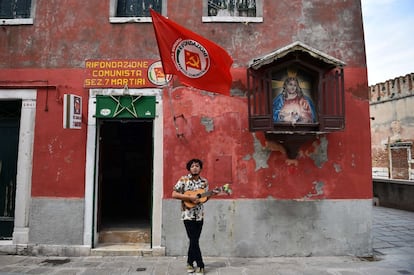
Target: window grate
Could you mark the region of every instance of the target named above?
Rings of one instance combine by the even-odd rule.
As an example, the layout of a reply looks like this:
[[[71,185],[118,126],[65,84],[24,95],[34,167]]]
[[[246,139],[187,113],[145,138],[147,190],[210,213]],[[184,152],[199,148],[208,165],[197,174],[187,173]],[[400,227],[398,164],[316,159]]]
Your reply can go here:
[[[0,0],[0,18],[5,19],[31,18],[31,0]]]
[[[256,17],[256,0],[231,0],[227,1],[223,0],[208,0],[208,16],[225,16],[248,17]]]
[[[150,9],[152,9],[160,13],[162,12],[162,0],[118,0],[117,9],[117,17],[150,17]]]

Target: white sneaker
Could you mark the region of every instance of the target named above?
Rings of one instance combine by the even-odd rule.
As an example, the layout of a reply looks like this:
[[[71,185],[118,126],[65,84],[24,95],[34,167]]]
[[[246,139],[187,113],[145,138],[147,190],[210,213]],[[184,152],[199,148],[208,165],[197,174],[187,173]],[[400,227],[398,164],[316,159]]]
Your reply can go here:
[[[187,273],[193,273],[195,270],[193,266],[188,264],[187,265]]]

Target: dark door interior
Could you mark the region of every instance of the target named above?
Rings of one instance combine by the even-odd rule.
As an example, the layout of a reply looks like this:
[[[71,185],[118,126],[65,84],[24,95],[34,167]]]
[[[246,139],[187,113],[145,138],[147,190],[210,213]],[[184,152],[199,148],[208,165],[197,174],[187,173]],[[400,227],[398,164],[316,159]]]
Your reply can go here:
[[[150,226],[152,209],[152,178],[153,140],[152,136],[153,126],[152,120],[101,120],[99,123],[99,139],[100,145],[99,149],[100,155],[99,162],[98,211],[98,231],[108,228],[125,227],[141,227],[146,225]]]
[[[14,225],[15,196],[16,190],[17,160],[18,154],[19,134],[19,130],[21,107],[21,100],[14,101],[0,101],[0,239],[11,239],[13,231]]]

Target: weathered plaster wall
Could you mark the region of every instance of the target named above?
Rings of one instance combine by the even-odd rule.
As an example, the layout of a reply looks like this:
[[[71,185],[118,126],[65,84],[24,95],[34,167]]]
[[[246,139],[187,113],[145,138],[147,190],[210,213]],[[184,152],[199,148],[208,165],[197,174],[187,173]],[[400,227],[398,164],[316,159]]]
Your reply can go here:
[[[360,117],[368,117],[368,111],[360,106],[367,106],[367,102],[357,106],[347,94],[347,110],[349,114],[345,132],[323,135],[317,140],[304,145],[301,149],[297,160],[288,160],[283,152],[275,151],[267,146],[263,133],[252,133],[248,131],[246,100],[242,98],[218,96],[201,92],[177,89],[170,99],[165,94],[165,100],[171,100],[180,137],[177,137],[169,104],[165,104],[164,120],[165,130],[165,159],[168,164],[163,171],[166,185],[164,196],[170,198],[172,186],[182,173],[186,173],[185,164],[188,159],[195,157],[203,159],[206,163],[203,173],[210,181],[213,186],[228,182],[232,183],[235,190],[233,198],[264,198],[271,197],[275,199],[318,199],[329,198],[333,199],[356,198],[364,199],[371,197],[371,185],[365,184],[370,178],[370,157],[361,153],[369,149],[369,124],[368,119],[357,124],[351,121]],[[222,170],[223,165],[232,168],[231,172]],[[204,124],[207,117],[209,121],[208,127]],[[176,169],[170,169],[173,164]],[[365,127],[366,131],[360,131]]]
[[[353,0],[343,1],[338,0],[327,2],[323,0],[314,0],[266,1],[264,8],[264,23],[203,23],[201,19],[202,15],[202,1],[193,1],[191,8],[184,9],[180,0],[169,0],[167,6],[167,16],[174,21],[195,31],[225,48],[233,58],[235,68],[245,67],[248,61],[258,55],[267,53],[298,40],[346,62],[348,68],[365,68],[364,43],[360,3]],[[109,1],[66,2],[46,1],[37,0],[33,25],[2,26],[0,32],[2,58],[0,64],[0,68],[64,68],[83,67],[85,59],[104,58],[142,58],[153,59],[159,58],[152,23],[128,24],[109,24]]]
[[[372,191],[370,150],[369,111],[365,57],[360,7],[353,1],[271,1],[265,11],[266,24],[248,24],[244,26],[229,26],[233,41],[240,41],[239,47],[226,47],[235,59],[233,76],[241,76],[237,92],[246,88],[241,68],[237,68],[239,63],[269,52],[286,45],[297,39],[346,62],[345,73],[346,107],[346,126],[344,131],[319,136],[318,140],[302,145],[297,160],[289,160],[280,146],[267,143],[262,132],[252,133],[248,131],[246,102],[244,97],[224,97],[186,89],[177,89],[169,99],[172,103],[165,105],[165,151],[164,188],[163,227],[167,255],[184,255],[186,250],[180,232],[183,224],[177,223],[179,207],[176,202],[170,200],[172,187],[178,177],[185,172],[185,164],[188,159],[195,157],[205,160],[204,174],[210,181],[212,186],[231,181],[234,191],[231,197],[210,200],[206,215],[214,220],[207,218],[203,236],[203,252],[212,255],[262,256],[271,255],[338,255],[351,254],[362,255],[371,253],[370,232],[370,215]],[[232,228],[228,243],[218,227]],[[179,138],[173,125],[172,112],[177,116]],[[346,219],[352,224],[356,221],[357,226],[348,226],[343,223]],[[251,34],[251,38],[240,38],[247,33]],[[231,175],[224,167],[231,167]],[[229,42],[215,39],[225,45]],[[363,213],[364,217],[360,218],[356,213]],[[209,127],[204,126],[207,117]],[[311,232],[312,238],[306,235]]]
[[[200,242],[203,255],[208,256],[266,257],[273,256],[313,256],[352,255],[365,256],[370,254],[372,245],[371,230],[371,218],[372,200],[333,200],[311,201],[261,199],[253,200],[245,199],[236,201],[222,200],[210,201],[206,206],[207,213]],[[178,221],[180,205],[177,200],[164,200],[163,231],[163,241],[168,255],[186,255],[188,248],[183,223]]]
[[[35,87],[38,91],[37,96],[33,159],[33,168],[31,192],[33,196],[58,197],[75,197],[79,198],[84,196],[85,162],[86,124],[83,124],[82,129],[63,129],[63,95],[67,93],[79,95],[87,102],[87,95],[83,87],[83,70],[75,69],[12,69],[8,70],[2,69],[0,73],[0,84],[9,87]],[[82,117],[87,118],[87,104],[83,104]]]
[[[29,220],[30,227],[29,236],[29,244],[72,245],[81,245],[83,242],[83,221],[84,199],[68,199],[46,198],[33,198],[31,204],[31,210]]]
[[[171,17],[181,23],[186,22],[188,26],[192,26],[207,37],[212,39],[227,49],[235,60],[232,73],[237,86],[232,95],[245,90],[244,68],[249,60],[284,46],[297,39],[346,62],[345,73],[346,105],[346,130],[341,133],[322,135],[316,141],[303,145],[296,161],[287,160],[282,148],[274,148],[266,142],[262,132],[250,133],[247,128],[247,108],[245,98],[236,96],[228,98],[185,89],[177,89],[170,100],[172,104],[165,104],[165,133],[166,163],[179,167],[171,170],[169,164],[164,171],[166,182],[165,197],[170,197],[173,182],[184,172],[185,162],[192,157],[199,157],[207,162],[203,173],[213,184],[225,181],[232,182],[236,191],[233,198],[263,198],[267,197],[280,198],[316,199],[323,198],[367,198],[371,196],[370,175],[370,155],[366,148],[370,147],[368,100],[364,45],[360,6],[353,1],[338,1],[331,3],[323,1],[272,1],[266,3],[264,12],[265,24],[229,24],[224,28],[214,28],[215,24],[201,24],[190,19],[173,18],[174,7],[171,11]],[[176,120],[183,137],[177,138],[170,109],[171,105],[175,115],[183,115]],[[232,173],[223,178],[223,169],[217,169],[216,162],[226,162],[226,167],[232,167]],[[210,128],[204,127],[205,117],[209,119]]]
[[[164,202],[163,215],[171,215],[176,202],[170,204],[171,189],[178,177],[185,173],[185,164],[188,159],[198,157],[205,161],[204,174],[213,186],[226,182],[232,182],[234,193],[220,204],[212,200],[211,217],[220,217],[223,208],[235,203],[237,207],[230,208],[238,218],[233,224],[236,228],[245,226],[247,222],[260,223],[263,217],[261,212],[276,209],[275,214],[266,216],[258,243],[263,244],[269,231],[274,240],[287,237],[285,245],[275,250],[268,248],[267,252],[277,255],[298,254],[299,245],[283,254],[282,247],[288,249],[288,244],[299,236],[306,237],[303,228],[311,229],[310,233],[317,233],[312,220],[318,220],[317,228],[335,232],[338,219],[331,216],[344,214],[339,208],[329,208],[331,201],[339,198],[348,211],[340,223],[361,221],[359,228],[346,227],[348,231],[336,231],[339,242],[333,241],[331,250],[338,254],[350,251],[358,255],[370,249],[370,243],[361,239],[369,237],[370,219],[359,219],[361,212],[369,214],[369,206],[366,202],[372,197],[368,91],[360,1],[348,0],[315,0],[265,1],[263,23],[202,23],[202,1],[192,1],[190,6],[183,9],[182,1],[168,0],[167,17],[224,47],[234,59],[232,96],[227,97],[177,86],[170,99],[166,91],[163,96],[164,132]],[[87,97],[88,91],[83,88],[83,68],[85,59],[159,59],[158,52],[152,25],[148,23],[126,24],[111,24],[108,19],[109,1],[49,1],[37,0],[34,25],[0,26],[0,88],[38,87],[32,185],[33,198],[46,197],[82,198],[84,194],[86,127],[81,130],[62,130],[62,105],[61,98],[64,93],[73,93]],[[280,48],[298,40],[345,62],[346,126],[343,132],[322,135],[316,140],[303,145],[296,160],[288,160],[282,148],[267,144],[262,133],[249,133],[247,123],[246,68],[249,60]],[[295,230],[299,235],[284,235],[286,228],[276,228],[281,215],[285,225],[295,226],[294,221],[302,221]],[[33,222],[32,240],[47,241],[40,233],[48,228]],[[303,243],[305,254],[315,253],[322,254],[321,250],[308,242]],[[283,212],[288,211],[291,203],[299,212],[283,216]],[[351,249],[344,240],[359,235]],[[176,218],[162,226],[182,226]],[[172,112],[177,115],[178,137],[173,121]],[[319,244],[325,239],[320,231],[316,237]],[[239,233],[236,243],[240,243],[245,236]],[[178,250],[169,247],[173,253],[182,253],[182,247]],[[254,242],[249,239],[245,246],[251,248]],[[242,213],[249,213],[254,218],[242,217]],[[165,245],[174,246],[170,239],[166,240]],[[213,236],[211,229],[207,229],[206,236]],[[85,103],[82,116],[86,117],[87,111]],[[61,235],[53,235],[59,243]],[[344,245],[337,250],[333,249],[335,245]],[[314,212],[305,209],[310,204]],[[289,200],[288,205],[278,200]],[[72,230],[81,230],[80,225]]]

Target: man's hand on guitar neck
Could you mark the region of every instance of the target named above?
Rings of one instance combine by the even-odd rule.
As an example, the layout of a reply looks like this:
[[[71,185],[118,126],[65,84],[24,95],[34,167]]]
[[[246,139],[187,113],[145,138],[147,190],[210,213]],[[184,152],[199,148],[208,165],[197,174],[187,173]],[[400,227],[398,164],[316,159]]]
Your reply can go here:
[[[211,195],[229,195],[227,192],[222,189],[223,188],[217,187],[219,188],[216,188],[212,190],[213,194]]]

